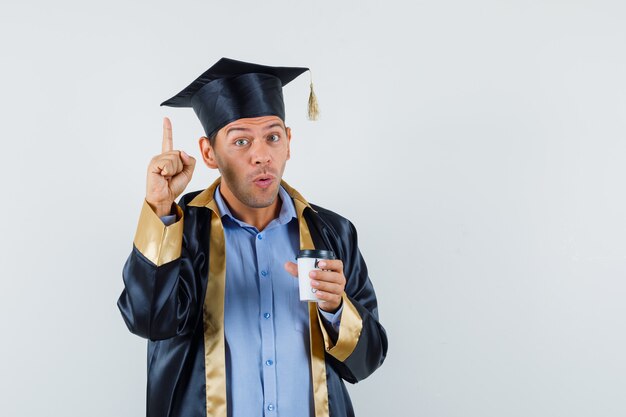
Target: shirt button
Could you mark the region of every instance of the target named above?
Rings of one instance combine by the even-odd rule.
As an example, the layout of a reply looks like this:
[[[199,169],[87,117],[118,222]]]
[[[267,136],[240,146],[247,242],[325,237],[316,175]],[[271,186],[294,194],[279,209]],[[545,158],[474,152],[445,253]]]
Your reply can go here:
[[[267,271],[263,270],[262,272],[261,270],[261,274],[263,277],[267,276],[268,272],[267,274]]]
[[[270,404],[268,404],[267,408],[269,411],[273,411],[275,407],[274,406],[271,402]]]
[[[265,319],[269,319],[271,316],[271,314],[270,313],[266,313],[263,315]]]
[[[271,360],[266,360],[265,364],[268,366],[269,366],[273,365],[273,361]]]
[[[262,240],[263,237],[262,234],[258,234],[257,237],[259,240]]]

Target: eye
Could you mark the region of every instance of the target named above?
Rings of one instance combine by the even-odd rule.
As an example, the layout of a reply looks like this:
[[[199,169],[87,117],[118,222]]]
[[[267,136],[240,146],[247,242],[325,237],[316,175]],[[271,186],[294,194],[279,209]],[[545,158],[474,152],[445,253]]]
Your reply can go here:
[[[272,134],[268,136],[268,141],[272,142],[276,142],[280,140],[280,136],[276,134]]]
[[[248,144],[250,142],[246,139],[241,138],[243,139],[238,139],[234,142],[236,146],[244,146]]]

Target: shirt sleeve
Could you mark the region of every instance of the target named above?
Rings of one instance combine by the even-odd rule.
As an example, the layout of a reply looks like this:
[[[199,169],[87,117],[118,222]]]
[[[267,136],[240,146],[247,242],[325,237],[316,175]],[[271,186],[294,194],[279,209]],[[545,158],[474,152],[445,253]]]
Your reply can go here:
[[[321,310],[318,306],[318,310],[321,316],[323,324],[327,331],[333,335],[335,340],[338,336],[341,320],[341,314],[343,310],[343,303],[335,313],[328,312]]]
[[[168,215],[160,217],[161,220],[165,226],[169,226],[175,223],[176,221],[176,214],[171,214],[173,215]]]

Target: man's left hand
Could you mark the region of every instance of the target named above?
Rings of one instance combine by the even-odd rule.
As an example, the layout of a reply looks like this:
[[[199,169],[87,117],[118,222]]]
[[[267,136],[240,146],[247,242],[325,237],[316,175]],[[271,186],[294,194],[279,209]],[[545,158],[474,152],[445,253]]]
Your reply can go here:
[[[317,304],[321,310],[331,313],[335,313],[342,304],[342,296],[344,292],[346,281],[343,271],[343,262],[340,260],[319,260],[318,265],[321,270],[314,270],[309,273],[312,287],[317,289],[315,296],[321,300]],[[297,278],[298,274],[297,264],[291,262],[287,262],[284,267],[291,275]]]

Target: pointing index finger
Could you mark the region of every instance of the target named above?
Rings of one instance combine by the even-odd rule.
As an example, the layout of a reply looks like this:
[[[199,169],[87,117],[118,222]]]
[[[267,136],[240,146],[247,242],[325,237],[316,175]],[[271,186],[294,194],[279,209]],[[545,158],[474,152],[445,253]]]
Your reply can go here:
[[[164,116],[163,123],[163,130],[162,149],[162,153],[168,152],[173,150],[173,146],[172,127],[170,119]]]

